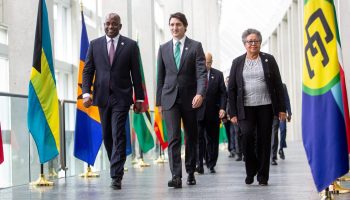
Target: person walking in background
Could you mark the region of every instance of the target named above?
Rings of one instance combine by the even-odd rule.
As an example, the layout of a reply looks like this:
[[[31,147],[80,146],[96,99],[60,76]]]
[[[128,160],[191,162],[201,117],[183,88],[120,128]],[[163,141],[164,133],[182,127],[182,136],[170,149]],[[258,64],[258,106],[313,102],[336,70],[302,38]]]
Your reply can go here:
[[[172,177],[168,183],[168,187],[181,188],[182,184],[181,140],[181,118],[183,122],[185,133],[185,167],[188,174],[187,181],[187,185],[196,185],[196,180],[194,174],[196,166],[196,154],[198,136],[196,111],[201,106],[205,95],[207,75],[205,65],[205,59],[203,49],[201,43],[191,39],[185,35],[188,25],[186,17],[183,13],[178,12],[170,15],[169,22],[169,27],[173,38],[169,41],[159,47],[158,56],[158,77],[157,82],[156,105],[163,114],[165,120],[168,133],[168,139],[169,143],[168,150],[169,163]]]
[[[201,174],[204,172],[203,165],[203,159],[205,152],[207,155],[206,164],[211,173],[216,173],[215,168],[217,162],[219,151],[219,132],[221,119],[225,117],[226,113],[225,111],[226,107],[227,99],[226,89],[222,72],[216,69],[212,68],[212,63],[213,61],[211,53],[206,53],[205,57],[206,59],[207,81],[207,85],[206,94],[202,106],[198,109],[197,113],[198,131],[198,141],[197,164],[196,171]]]
[[[235,135],[236,135],[234,131],[234,126],[230,120],[230,117],[228,113],[229,105],[228,101],[227,99],[226,110],[226,114],[224,118],[222,120],[223,124],[225,127],[227,137],[228,141],[228,145],[229,157],[234,159],[236,150],[235,143]],[[226,94],[228,90],[228,85],[229,77],[226,77],[225,80]]]
[[[278,153],[281,159],[283,160],[285,159],[285,155],[283,149],[287,147],[286,140],[286,136],[287,126],[286,121],[290,122],[292,114],[291,109],[290,101],[288,91],[286,86],[283,82],[284,100],[286,107],[286,112],[287,116],[285,120],[280,121],[276,115],[274,118],[272,130],[272,151],[271,149],[272,157],[271,164],[273,165],[277,165],[277,159],[278,139],[278,127],[280,130],[280,147]]]
[[[231,68],[229,78],[229,91],[228,89],[230,107],[229,114],[231,117],[231,122],[239,125],[242,133],[242,140],[243,152],[245,159],[246,176],[245,183],[250,184],[254,183],[254,178],[257,174],[257,180],[261,186],[268,185],[270,160],[272,126],[273,116],[275,115],[279,116],[279,120],[285,120],[286,117],[284,101],[283,87],[277,63],[272,55],[260,51],[262,39],[261,33],[255,29],[246,29],[242,35],[242,41],[246,50],[246,53],[234,59]]]
[[[119,34],[122,25],[119,14],[111,13],[106,16],[104,24],[104,28],[106,35],[91,41],[88,51],[83,72],[82,88],[83,94],[83,103],[85,107],[90,107],[92,104],[98,106],[102,127],[104,143],[110,163],[110,175],[112,179],[111,187],[114,189],[121,189],[121,183],[124,173],[124,166],[126,159],[126,134],[125,125],[130,107],[134,102],[134,111],[137,113],[141,111],[144,97],[139,60],[139,50],[136,42]],[[133,103],[133,87],[136,99]],[[93,91],[91,91],[93,80],[94,79]]]

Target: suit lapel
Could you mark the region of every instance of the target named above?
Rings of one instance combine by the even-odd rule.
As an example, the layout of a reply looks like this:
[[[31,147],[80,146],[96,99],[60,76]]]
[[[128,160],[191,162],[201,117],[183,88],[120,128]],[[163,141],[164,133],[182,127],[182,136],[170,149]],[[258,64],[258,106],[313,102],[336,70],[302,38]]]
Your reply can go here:
[[[113,65],[117,59],[125,45],[124,37],[121,35],[120,34],[119,38],[116,51],[113,59]]]
[[[241,84],[240,82],[241,86],[245,85],[243,83],[243,72],[246,56],[246,54],[245,54],[243,55],[242,55],[240,60],[239,61],[238,65],[236,66],[238,66],[237,73],[239,76],[237,77],[240,77],[241,81],[240,79]],[[238,78],[237,79],[238,81]]]
[[[172,68],[174,68],[175,71],[177,71],[177,69],[174,56],[173,42],[174,41],[170,40],[165,47],[165,49],[166,47],[165,52],[169,52],[170,56],[170,60]]]
[[[180,63],[179,70],[179,72],[182,68],[187,55],[188,55],[188,52],[191,46],[191,42],[189,38],[186,37],[184,44],[183,50]]]
[[[102,50],[105,60],[108,64],[110,63],[109,60],[107,46],[107,41],[106,36],[104,36],[101,38],[102,42]]]
[[[266,54],[261,52],[259,55],[261,59],[262,64],[265,77],[266,79],[266,75],[269,74],[269,69],[268,64],[269,66],[269,61],[266,56]]]

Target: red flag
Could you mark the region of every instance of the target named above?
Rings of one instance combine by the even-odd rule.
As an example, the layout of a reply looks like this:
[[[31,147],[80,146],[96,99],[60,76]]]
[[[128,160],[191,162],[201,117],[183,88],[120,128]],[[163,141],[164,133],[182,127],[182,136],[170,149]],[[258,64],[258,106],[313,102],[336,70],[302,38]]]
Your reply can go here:
[[[3,145],[2,140],[1,127],[1,123],[0,126],[0,165],[4,160]]]

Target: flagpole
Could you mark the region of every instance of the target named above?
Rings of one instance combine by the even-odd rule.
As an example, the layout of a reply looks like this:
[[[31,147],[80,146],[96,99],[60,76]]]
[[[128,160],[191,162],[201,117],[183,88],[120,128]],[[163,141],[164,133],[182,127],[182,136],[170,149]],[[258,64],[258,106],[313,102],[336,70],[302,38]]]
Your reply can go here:
[[[85,178],[93,178],[100,177],[100,176],[99,174],[92,171],[91,167],[92,166],[88,164],[86,172],[79,175],[80,177]]]
[[[157,160],[155,162],[159,164],[163,164],[167,162],[164,157],[164,150],[162,155],[162,148],[160,143],[159,145],[159,156]]]
[[[150,167],[150,164],[145,162],[144,163],[143,154],[141,147],[140,148],[140,158],[138,164],[138,166],[142,168],[143,167]]]
[[[37,181],[31,183],[32,186],[52,186],[55,184],[52,182],[47,180],[44,174],[44,169],[43,164],[40,164],[40,174],[38,179],[37,180]]]

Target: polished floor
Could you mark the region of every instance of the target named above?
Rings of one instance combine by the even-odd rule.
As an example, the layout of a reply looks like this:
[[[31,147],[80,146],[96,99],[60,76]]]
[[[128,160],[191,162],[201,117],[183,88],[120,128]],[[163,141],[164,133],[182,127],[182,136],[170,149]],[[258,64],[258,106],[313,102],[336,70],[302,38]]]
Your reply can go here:
[[[251,186],[244,183],[245,176],[244,163],[235,161],[235,158],[229,158],[227,152],[223,150],[220,151],[219,160],[216,168],[217,174],[210,174],[207,169],[203,175],[196,175],[197,185],[193,186],[186,185],[186,175],[183,176],[183,189],[173,189],[167,187],[167,182],[170,177],[168,164],[158,164],[152,163],[151,167],[145,168],[129,168],[124,177],[122,190],[118,191],[113,190],[109,187],[110,183],[108,172],[102,172],[100,178],[87,179],[83,179],[79,177],[71,177],[55,181],[55,186],[51,187],[35,188],[28,185],[19,186],[0,190],[0,200],[15,199],[15,200],[24,199],[70,199],[93,200],[124,199],[128,200],[141,199],[223,199],[241,199],[248,200],[263,199],[272,200],[321,199],[314,186],[301,141],[294,143],[290,143],[288,149],[285,150],[286,156],[286,160],[278,160],[278,166],[270,166],[270,178],[268,186],[259,186],[256,180]],[[350,194],[335,195],[335,199],[350,199]]]

